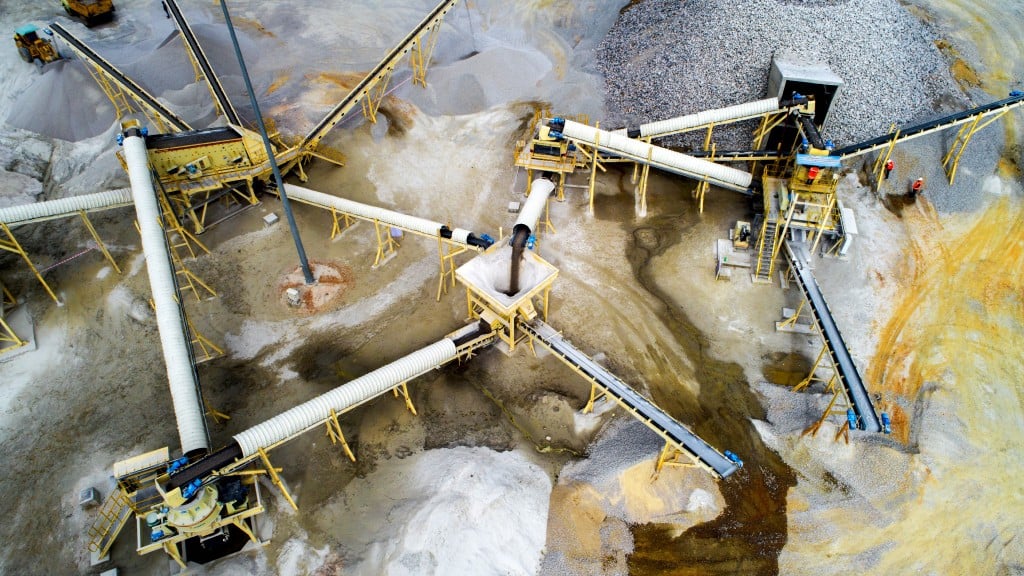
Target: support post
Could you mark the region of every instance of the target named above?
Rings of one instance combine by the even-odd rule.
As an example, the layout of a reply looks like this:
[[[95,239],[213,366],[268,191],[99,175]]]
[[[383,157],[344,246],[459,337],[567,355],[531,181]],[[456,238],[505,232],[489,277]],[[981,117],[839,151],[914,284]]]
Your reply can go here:
[[[43,278],[40,273],[31,260],[27,253],[13,235],[6,223],[0,222],[0,229],[7,235],[7,240],[0,238],[0,250],[5,250],[20,255],[38,280],[57,305],[62,305],[61,302]]]
[[[393,395],[397,398],[401,395],[404,399],[406,406],[413,415],[418,415],[408,393],[407,383],[405,382],[392,389]]]
[[[366,95],[361,102],[363,114],[371,123],[376,123],[376,114],[385,96],[392,75],[393,69],[388,68],[369,89]]]
[[[265,450],[262,447],[258,449],[258,453],[274,485],[278,487],[284,497],[295,511],[299,510],[292,497],[289,493],[278,475],[277,470],[273,467]]]
[[[599,162],[599,153],[598,146],[600,142],[600,133],[599,128],[600,124],[599,122],[595,124],[595,144],[592,151],[591,158],[591,168],[588,193],[589,209],[589,213],[592,217],[594,214],[594,202],[595,188],[596,172]]]
[[[334,409],[331,409],[329,418],[326,420],[327,435],[331,440],[333,444],[340,444],[345,453],[353,463],[357,460],[345,438],[340,425],[337,414]]]
[[[347,213],[341,212],[342,222],[339,221],[339,212],[333,207],[331,207],[331,211],[333,222],[330,238],[333,240],[339,235],[354,224],[353,218]]]
[[[382,264],[384,259],[394,253],[399,244],[390,234],[390,226],[383,225],[386,229],[382,238],[381,229],[382,225],[378,220],[374,220],[377,243],[377,250],[375,260],[372,267],[375,268]]]
[[[86,212],[83,209],[79,214],[83,222],[106,259],[112,266],[116,272],[120,275],[121,271],[119,267],[114,260],[99,236],[88,217]]]

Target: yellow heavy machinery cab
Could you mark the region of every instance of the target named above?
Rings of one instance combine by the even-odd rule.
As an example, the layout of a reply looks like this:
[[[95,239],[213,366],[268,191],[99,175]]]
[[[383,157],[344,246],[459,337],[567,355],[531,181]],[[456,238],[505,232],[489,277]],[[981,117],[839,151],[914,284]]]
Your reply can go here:
[[[71,16],[82,20],[85,25],[90,27],[103,23],[109,22],[113,19],[115,10],[112,0],[62,0],[62,5],[66,13]]]
[[[40,67],[48,63],[60,60],[61,56],[55,47],[52,41],[45,37],[40,35],[40,30],[35,26],[30,24],[19,27],[15,30],[14,39],[20,57],[26,62],[35,63]],[[48,29],[43,31],[49,33]]]

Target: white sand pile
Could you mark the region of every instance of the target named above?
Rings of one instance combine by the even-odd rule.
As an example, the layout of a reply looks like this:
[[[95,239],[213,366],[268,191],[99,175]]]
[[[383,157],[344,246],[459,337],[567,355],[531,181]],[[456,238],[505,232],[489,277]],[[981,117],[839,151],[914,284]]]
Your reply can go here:
[[[655,522],[673,524],[680,533],[691,526],[712,520],[724,510],[724,501],[712,476],[697,468],[665,467],[655,480],[655,460],[662,444],[660,438],[641,423],[632,419],[623,419],[608,427],[591,447],[590,458],[564,466],[552,495],[552,520],[548,526],[548,553],[545,557],[540,574],[626,574],[626,554],[632,553],[633,543],[629,525]]]
[[[354,481],[328,504],[316,512],[317,523],[350,551],[346,575],[475,575],[527,575],[536,573],[543,549],[551,482],[546,473],[517,452],[496,452],[486,448],[459,447],[422,452],[404,459],[381,462],[377,470],[368,476]]]

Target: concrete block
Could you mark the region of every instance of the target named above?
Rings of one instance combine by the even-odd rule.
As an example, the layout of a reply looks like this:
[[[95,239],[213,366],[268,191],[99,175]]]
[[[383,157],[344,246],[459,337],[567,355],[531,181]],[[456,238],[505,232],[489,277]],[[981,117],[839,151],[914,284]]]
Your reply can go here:
[[[96,506],[100,503],[100,496],[98,491],[93,486],[82,490],[79,495],[79,506],[83,509],[90,508]]]
[[[279,218],[276,213],[270,213],[263,217],[263,219],[265,226],[269,226],[273,225],[279,221]]]
[[[519,213],[521,208],[521,203],[518,201],[513,201],[508,204],[508,212],[515,214]]]

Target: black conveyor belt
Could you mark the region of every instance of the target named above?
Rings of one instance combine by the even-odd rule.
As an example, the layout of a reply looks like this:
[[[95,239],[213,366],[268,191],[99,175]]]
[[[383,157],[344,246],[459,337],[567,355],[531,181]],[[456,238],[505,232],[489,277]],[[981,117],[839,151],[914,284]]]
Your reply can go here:
[[[54,22],[50,25],[50,29],[78,54],[92,64],[98,67],[105,73],[106,77],[113,81],[133,98],[148,107],[177,131],[186,131],[191,130],[190,126],[167,108],[154,97],[149,94],[140,86],[133,81],[58,23]]]
[[[720,453],[682,424],[675,420],[652,402],[638,393],[625,383],[602,367],[561,337],[552,327],[541,321],[536,319],[528,323],[521,323],[520,327],[564,361],[585,374],[608,394],[627,407],[647,425],[664,438],[695,457],[715,471],[720,477],[725,478],[742,467],[742,462],[732,460]]]
[[[854,411],[858,418],[858,424],[861,429],[871,432],[881,432],[879,420],[869,395],[825,300],[807,262],[807,251],[805,245],[787,241],[786,252],[800,287],[809,303],[817,324],[820,328],[835,369]]]
[[[178,7],[176,0],[165,0],[165,4],[176,23],[187,47],[202,70],[212,94],[229,123],[237,126],[241,125],[240,118],[227,96],[207,57],[194,33]]]
[[[1018,106],[1024,103],[1024,93],[1022,93],[994,102],[900,129],[897,142],[911,139],[931,132],[965,123],[976,116],[994,113],[1001,110]],[[832,154],[843,157],[854,156],[887,146],[892,139],[892,134],[887,134],[835,150]]]

